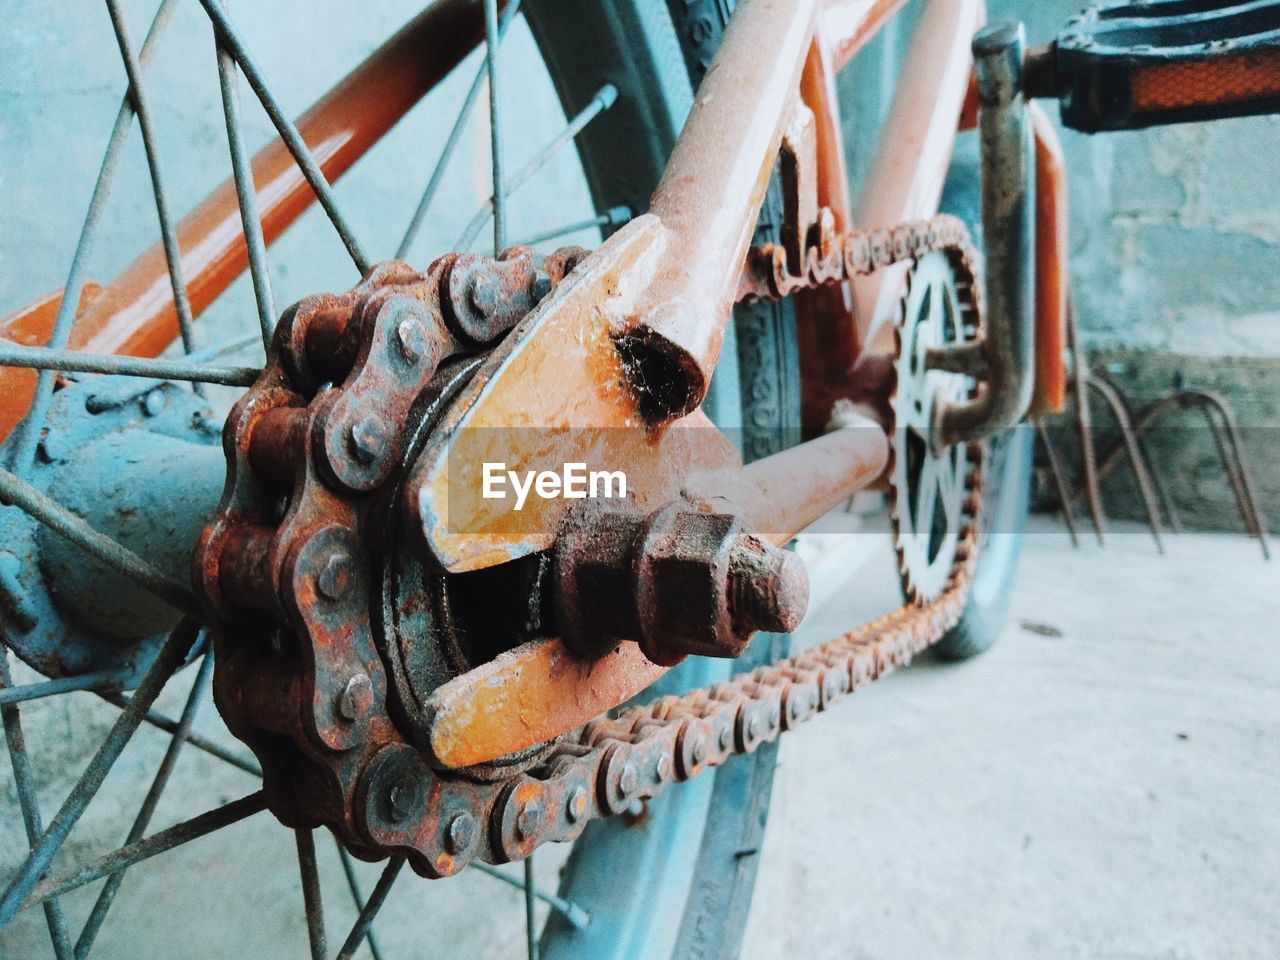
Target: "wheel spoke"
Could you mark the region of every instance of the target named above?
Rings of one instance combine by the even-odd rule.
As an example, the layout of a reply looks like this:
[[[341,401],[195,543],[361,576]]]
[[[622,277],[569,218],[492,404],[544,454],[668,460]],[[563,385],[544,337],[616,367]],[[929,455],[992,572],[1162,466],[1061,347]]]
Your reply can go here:
[[[592,99],[544,148],[523,167],[501,188],[504,196],[512,194],[532,178],[601,113],[608,109],[616,102],[617,90],[612,84],[604,84]],[[495,245],[497,241],[497,198],[500,191],[495,179],[494,195],[487,199],[471,220],[455,248],[460,251],[469,250],[490,216],[495,216]],[[496,247],[495,255],[502,249]]]
[[[484,0],[485,29],[487,50],[486,62],[489,84],[490,128],[493,225],[493,253],[495,257],[505,248],[505,194],[503,164],[502,126],[500,108],[500,37],[498,29],[497,0]],[[460,251],[467,248],[460,245]]]
[[[488,66],[488,49],[485,58],[479,67],[452,128],[404,235],[395,253],[395,258],[402,260],[406,258],[441,182],[448,163],[461,140],[461,135],[476,103],[487,76]],[[512,0],[504,10],[498,29],[498,39],[500,43],[514,19],[520,5],[520,0]]]
[[[363,915],[367,905],[360,887],[354,864],[353,859],[341,842],[335,837],[335,843],[352,898],[357,910],[358,914]],[[373,960],[382,960],[381,951],[370,922],[364,936],[368,944]],[[353,942],[358,945],[359,939]]]
[[[218,0],[200,0],[215,29],[219,43],[232,55],[317,197],[360,273],[365,275],[372,264],[337,206],[329,183],[295,125],[288,118],[270,90],[259,68]]]
[[[200,705],[208,689],[212,674],[213,658],[212,653],[206,653],[202,660],[179,721],[179,728],[171,740],[125,841],[125,846],[141,839],[149,824],[161,796],[166,788],[179,754],[185,744]],[[76,958],[81,960],[88,955],[98,932],[125,876],[125,870],[121,869],[110,876],[100,892],[92,910],[83,927],[76,943]]]
[[[258,342],[259,338],[257,334],[249,333],[233,337],[205,348],[193,352],[186,358],[189,363],[206,363],[237,352],[253,343]]]
[[[221,42],[215,39],[216,52],[222,101],[233,175],[247,249],[249,265],[264,347],[269,348],[276,316],[260,216],[257,209],[256,189],[247,148],[243,136],[240,116],[239,73],[234,58]],[[223,0],[224,13],[228,4]]]
[[[294,830],[303,892],[306,919],[312,960],[326,960],[327,950],[323,906],[312,830],[300,828]]]
[[[223,367],[181,360],[136,358],[125,356],[90,354],[71,350],[15,345],[0,345],[0,366],[24,367],[45,370],[78,373],[93,373],[170,380],[180,380],[231,386],[250,386],[262,371],[249,367]]]
[[[172,674],[181,666],[197,637],[200,627],[193,621],[184,617],[161,647],[130,703],[117,720],[54,818],[6,889],[0,905],[0,927],[8,922],[43,874],[92,799],[96,795],[106,776],[142,721],[142,716],[159,694]]]
[[[0,690],[0,706],[35,700],[70,692],[121,689],[132,673],[112,670],[50,680],[18,686],[10,686],[6,683]]]
[[[242,771],[260,779],[263,775],[261,769],[254,761],[240,757],[219,745],[194,732],[190,732],[186,740],[190,745]],[[151,726],[172,735],[177,733],[179,725],[177,721],[155,710],[147,710],[144,716],[144,721]],[[125,709],[130,705],[130,699],[119,694],[105,693],[97,693],[100,698],[118,708]]]
[[[41,903],[165,852],[243,820],[266,809],[266,796],[262,790],[238,799],[107,854],[92,862],[55,877],[49,878],[33,888],[20,906],[26,908]]]
[[[526,943],[528,960],[539,960],[539,945],[537,939],[535,904],[535,887],[533,871],[533,857],[531,853],[523,863],[524,882],[523,887],[526,927]]]
[[[548,892],[540,887],[534,887],[534,896],[549,906],[551,910],[562,915],[575,929],[585,929],[591,922],[590,914],[578,904]],[[481,862],[474,862],[470,868],[521,890],[525,889],[525,883],[503,872],[494,866]]]
[[[544,232],[532,235],[515,242],[511,246],[527,246],[531,247],[562,236],[593,228],[607,228],[623,225],[633,217],[630,209],[624,206],[618,206],[590,219],[560,226]]]
[[[81,229],[48,344],[55,349],[65,347],[73,325],[84,282],[84,273],[100,220],[115,180],[120,160],[132,126],[133,111],[132,102],[126,93],[119,108]],[[42,427],[51,402],[54,383],[53,372],[39,375],[31,405],[15,435],[8,466],[20,476],[24,476],[31,465]],[[139,57],[144,66],[148,64],[176,6],[176,0],[163,0],[153,20]]]
[[[4,734],[10,757],[19,804],[29,847],[33,850],[44,830],[38,803],[29,756],[26,750],[19,709],[13,704],[0,704],[0,718],[3,722]],[[73,960],[74,956],[61,906],[56,899],[51,899],[43,905],[50,937],[57,960]],[[0,693],[8,692],[12,687],[7,648],[0,647]]]
[[[368,935],[372,923],[387,897],[405,862],[403,857],[393,857],[389,861],[371,895],[361,912],[356,922],[338,953],[336,960],[350,960],[362,939]]]
[[[184,614],[200,616],[199,607],[191,591],[113,539],[103,534],[25,481],[8,471],[0,469],[0,503],[10,503],[21,508],[36,520],[126,576]]]
[[[142,68],[128,35],[127,27],[119,7],[119,0],[105,0],[129,82],[129,95],[133,103],[147,160],[178,323],[180,336],[185,352],[189,354],[194,349],[193,334],[193,318],[181,265],[181,256],[175,228],[170,212],[161,165],[152,125],[149,99],[143,78]],[[197,386],[196,393],[203,393]]]

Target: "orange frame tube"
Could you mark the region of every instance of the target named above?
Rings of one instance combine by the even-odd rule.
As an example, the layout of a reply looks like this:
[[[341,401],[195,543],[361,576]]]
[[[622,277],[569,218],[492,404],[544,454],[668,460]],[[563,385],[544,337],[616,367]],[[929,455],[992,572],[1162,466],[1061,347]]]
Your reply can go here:
[[[1069,290],[1069,237],[1067,176],[1061,142],[1051,120],[1039,104],[1032,102],[1029,107],[1035,147],[1036,192],[1035,279],[1036,329],[1035,333],[1036,381],[1029,416],[1034,417],[1063,410],[1066,394],[1066,324]]]

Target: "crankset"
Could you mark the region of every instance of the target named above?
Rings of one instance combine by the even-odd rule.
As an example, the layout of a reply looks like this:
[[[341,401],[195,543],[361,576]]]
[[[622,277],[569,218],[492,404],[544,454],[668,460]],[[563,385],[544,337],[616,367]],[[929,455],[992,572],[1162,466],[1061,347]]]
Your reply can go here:
[[[952,569],[965,522],[966,502],[971,492],[971,469],[966,442],[940,447],[932,441],[938,404],[960,405],[973,392],[969,376],[929,366],[930,351],[971,341],[977,336],[976,280],[967,261],[939,250],[918,260],[909,273],[896,332],[895,386],[891,396],[893,461],[890,472],[891,508],[895,544],[904,594],[912,602],[933,600],[943,590]]]

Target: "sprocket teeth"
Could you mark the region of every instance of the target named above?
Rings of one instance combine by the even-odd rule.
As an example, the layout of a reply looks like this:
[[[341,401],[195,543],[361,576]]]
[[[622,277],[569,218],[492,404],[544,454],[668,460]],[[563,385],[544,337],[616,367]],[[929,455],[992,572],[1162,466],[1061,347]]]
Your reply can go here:
[[[911,469],[906,447],[905,404],[910,402],[910,391],[922,388],[923,374],[909,370],[910,354],[915,348],[915,336],[908,336],[908,326],[921,324],[921,317],[907,317],[922,266],[932,254],[941,253],[946,257],[947,279],[955,292],[954,336],[963,337],[972,329],[976,331],[980,308],[980,288],[970,268],[971,259],[962,248],[945,247],[929,251],[918,258],[907,275],[906,287],[899,303],[894,332],[895,359],[889,405],[894,419],[891,435],[889,476],[891,489],[890,514],[899,577],[904,597],[916,604],[932,601],[948,587],[953,569],[963,561],[957,553],[964,529],[977,513],[969,507],[977,478],[967,465],[971,463],[970,449],[966,449],[964,459],[956,465],[957,479],[955,496],[960,500],[945,512],[960,519],[957,529],[947,532],[942,551],[929,557],[933,534],[915,530],[910,501],[911,489],[919,480],[908,475]],[[943,243],[954,238],[939,238]]]

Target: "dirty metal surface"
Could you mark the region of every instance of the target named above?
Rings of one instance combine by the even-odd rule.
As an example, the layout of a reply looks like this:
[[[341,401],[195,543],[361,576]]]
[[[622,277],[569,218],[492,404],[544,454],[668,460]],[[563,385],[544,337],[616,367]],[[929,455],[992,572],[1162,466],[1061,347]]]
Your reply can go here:
[[[446,255],[422,273],[397,262],[380,264],[346,295],[310,297],[284,314],[267,369],[229,416],[223,442],[231,465],[221,508],[200,539],[194,571],[205,602],[219,624],[215,696],[231,730],[253,749],[264,769],[264,788],[272,811],[289,826],[328,825],[356,855],[369,859],[402,853],[426,877],[454,874],[474,858],[499,863],[523,857],[543,842],[573,839],[592,818],[610,815],[778,735],[935,641],[962,610],[975,546],[967,524],[945,590],[931,603],[913,605],[805,654],[712,688],[605,719],[592,719],[650,683],[683,650],[648,651],[627,643],[598,660],[583,659],[557,640],[537,639],[449,680],[446,663],[440,688],[424,698],[413,647],[434,644],[432,584],[445,572],[416,541],[421,566],[405,575],[379,535],[400,520],[398,504],[416,488],[413,469],[397,474],[397,464],[418,462],[460,391],[486,376],[483,336],[499,337],[555,286],[637,281],[625,271],[574,270],[584,254],[571,248],[540,260],[516,249],[493,261]],[[752,251],[741,293],[776,296],[938,250],[967,251],[967,236],[958,222],[942,219],[862,237],[825,237],[829,245],[804,251],[798,277],[771,249]],[[851,479],[818,474],[800,509],[782,510],[781,524],[803,523],[878,474],[884,465],[885,435],[872,428],[842,431],[749,468],[766,490],[794,472],[781,461],[836,453],[835,463],[853,467]],[[761,597],[722,597],[725,617],[742,628],[788,622],[798,595],[788,587],[774,616],[736,616]],[[730,514],[712,553],[732,555],[742,524]],[[752,540],[765,560],[800,527]],[[775,564],[763,563],[765,582],[795,585]],[[976,513],[978,460],[975,455],[966,516]],[[757,523],[768,513],[756,499],[744,514]],[[475,717],[487,717],[490,737],[478,736]],[[703,433],[675,428],[662,436]],[[523,729],[521,743],[502,732]]]
[[[29,479],[37,489],[55,496],[92,525],[134,550],[181,570],[215,499],[221,458],[217,449],[217,425],[203,400],[177,385],[141,379],[92,377],[57,392]],[[172,608],[37,522],[21,509],[0,507],[0,629],[8,646],[44,676],[58,678],[110,671],[116,675],[119,689],[130,689],[143,676],[176,618]],[[207,482],[188,482],[201,472],[153,470],[155,463],[196,461],[208,459]]]

